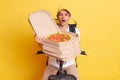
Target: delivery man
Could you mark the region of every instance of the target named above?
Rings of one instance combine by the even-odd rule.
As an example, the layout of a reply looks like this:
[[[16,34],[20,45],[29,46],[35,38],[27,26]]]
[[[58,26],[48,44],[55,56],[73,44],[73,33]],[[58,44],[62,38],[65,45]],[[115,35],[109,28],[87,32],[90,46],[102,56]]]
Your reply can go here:
[[[60,9],[57,13],[58,25],[61,31],[66,31],[70,32],[70,27],[68,23],[71,17],[71,13],[66,9]],[[48,80],[48,77],[51,75],[55,75],[57,72],[59,65],[57,59],[57,58],[50,56],[49,55],[48,64],[49,65],[47,65],[45,70],[43,76],[42,80]],[[65,62],[63,65],[64,70],[66,70],[68,74],[72,74],[77,77],[77,80],[79,80],[78,73],[77,71],[75,59],[76,57],[73,58],[66,61]],[[42,36],[39,36],[35,35],[35,39],[40,45],[42,47],[44,39],[46,39]],[[75,33],[77,33],[80,37],[80,32],[75,26]]]

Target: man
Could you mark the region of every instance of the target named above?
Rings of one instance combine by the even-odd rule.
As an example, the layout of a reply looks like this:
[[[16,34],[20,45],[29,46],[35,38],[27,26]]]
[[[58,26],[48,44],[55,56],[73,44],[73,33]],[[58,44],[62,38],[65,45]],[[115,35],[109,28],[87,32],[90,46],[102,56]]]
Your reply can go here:
[[[66,31],[70,32],[70,27],[68,23],[71,17],[71,13],[66,9],[62,9],[58,11],[57,16],[58,21],[58,25],[61,31]],[[48,62],[48,66],[47,64],[46,69],[43,76],[42,80],[48,80],[48,77],[51,75],[55,75],[57,72],[59,65],[57,61],[57,58],[49,56]],[[77,68],[76,67],[75,58],[71,59],[70,59],[66,61],[65,62],[63,65],[64,70],[66,70],[68,74],[72,74],[77,77],[77,80],[79,80],[78,77]],[[43,41],[44,41],[44,37],[39,36],[35,36],[35,39],[41,46]],[[80,33],[78,29],[76,28],[75,27],[75,31],[79,36],[80,34]]]

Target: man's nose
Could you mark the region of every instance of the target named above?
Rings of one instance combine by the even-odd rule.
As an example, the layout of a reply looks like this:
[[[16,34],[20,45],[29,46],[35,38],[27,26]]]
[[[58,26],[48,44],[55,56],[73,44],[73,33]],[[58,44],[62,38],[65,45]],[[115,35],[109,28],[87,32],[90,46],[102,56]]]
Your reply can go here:
[[[62,15],[62,19],[66,18],[65,17],[65,15]]]

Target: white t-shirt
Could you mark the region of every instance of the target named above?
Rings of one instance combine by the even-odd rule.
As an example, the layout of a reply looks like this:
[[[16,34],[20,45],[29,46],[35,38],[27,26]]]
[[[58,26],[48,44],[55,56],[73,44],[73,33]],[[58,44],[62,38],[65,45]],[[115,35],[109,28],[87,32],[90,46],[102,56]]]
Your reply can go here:
[[[51,57],[50,55],[48,62],[48,64],[52,64],[51,65],[56,67],[59,68],[59,63],[57,62],[55,57]],[[71,65],[75,64],[75,58],[71,59],[70,59],[66,61],[63,65],[63,68],[67,67]],[[76,27],[75,30],[79,37],[80,37],[80,32]],[[69,33],[70,31],[69,30],[69,26],[67,30]]]

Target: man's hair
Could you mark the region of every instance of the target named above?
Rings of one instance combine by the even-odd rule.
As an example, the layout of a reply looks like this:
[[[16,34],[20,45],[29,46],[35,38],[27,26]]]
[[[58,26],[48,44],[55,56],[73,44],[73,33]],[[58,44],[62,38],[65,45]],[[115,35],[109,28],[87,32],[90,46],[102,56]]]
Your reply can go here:
[[[69,15],[70,17],[71,15],[70,11],[69,11],[66,9],[60,9],[57,13],[57,18],[61,10],[62,11],[66,11]]]

